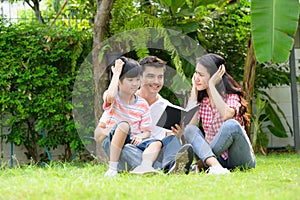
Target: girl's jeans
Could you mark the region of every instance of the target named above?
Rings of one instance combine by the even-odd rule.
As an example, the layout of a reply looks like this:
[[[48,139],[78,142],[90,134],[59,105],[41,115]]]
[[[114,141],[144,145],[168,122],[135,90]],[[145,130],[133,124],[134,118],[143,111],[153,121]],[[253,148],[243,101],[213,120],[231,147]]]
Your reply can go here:
[[[222,125],[219,131],[210,144],[206,141],[203,134],[199,128],[194,125],[190,125],[185,128],[184,136],[187,142],[193,146],[195,154],[201,159],[206,166],[205,160],[209,157],[215,156],[223,167],[230,169],[233,169],[237,167],[241,169],[255,168],[256,164],[256,160],[249,140],[244,130],[237,121],[233,119],[229,119]],[[220,155],[226,150],[228,150],[228,159],[224,160]]]

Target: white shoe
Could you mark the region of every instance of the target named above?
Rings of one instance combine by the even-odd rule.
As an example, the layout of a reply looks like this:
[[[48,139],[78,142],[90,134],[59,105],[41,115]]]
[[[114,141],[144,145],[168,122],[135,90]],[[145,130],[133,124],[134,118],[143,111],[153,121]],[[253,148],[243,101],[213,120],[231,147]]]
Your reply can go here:
[[[212,166],[207,170],[208,172],[208,174],[217,174],[215,175],[224,174],[228,174],[231,172],[226,168],[224,168],[220,166]]]
[[[144,174],[156,174],[159,172],[152,167],[153,166],[148,166],[144,165],[144,166],[142,165],[137,166],[134,170],[130,171],[131,174],[143,175]]]
[[[199,173],[199,168],[197,164],[193,164],[191,167],[190,171],[196,173],[196,174]]]
[[[118,175],[118,171],[110,169],[108,169],[104,175],[104,177],[114,177]]]

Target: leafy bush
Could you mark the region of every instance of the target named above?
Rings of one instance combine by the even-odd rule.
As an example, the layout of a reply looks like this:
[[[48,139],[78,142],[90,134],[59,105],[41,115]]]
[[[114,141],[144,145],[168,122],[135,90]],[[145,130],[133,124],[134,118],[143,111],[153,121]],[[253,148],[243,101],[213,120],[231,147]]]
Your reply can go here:
[[[71,159],[71,150],[79,150],[83,147],[80,141],[73,121],[72,110],[72,90],[78,68],[78,64],[90,48],[85,48],[84,44],[90,38],[82,32],[56,27],[51,29],[41,24],[19,24],[7,25],[0,21],[0,55],[1,59],[0,68],[1,80],[0,78],[1,97],[1,114],[8,117],[4,123],[9,126],[9,134],[5,135],[7,142],[12,142],[16,145],[24,145],[28,151],[28,155],[35,161],[39,161],[38,147],[42,147],[46,146],[55,148],[59,145],[65,145],[65,159]],[[42,131],[45,131],[47,137],[42,137]]]

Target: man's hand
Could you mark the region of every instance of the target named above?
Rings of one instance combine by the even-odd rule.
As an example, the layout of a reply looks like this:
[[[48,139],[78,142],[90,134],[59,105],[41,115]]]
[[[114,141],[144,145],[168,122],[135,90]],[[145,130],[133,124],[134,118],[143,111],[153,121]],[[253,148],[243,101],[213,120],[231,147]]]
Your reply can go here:
[[[184,132],[185,126],[183,122],[180,127],[178,124],[175,124],[175,127],[172,126],[171,129],[174,134],[175,135],[180,139],[182,136]]]

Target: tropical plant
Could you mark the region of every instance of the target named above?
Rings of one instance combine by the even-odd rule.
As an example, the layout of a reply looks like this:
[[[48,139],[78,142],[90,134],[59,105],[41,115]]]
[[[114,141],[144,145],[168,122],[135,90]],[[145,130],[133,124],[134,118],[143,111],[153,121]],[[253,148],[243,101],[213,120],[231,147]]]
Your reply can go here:
[[[257,62],[262,66],[262,64],[267,62],[276,63],[281,63],[286,62],[289,57],[294,41],[297,25],[298,27],[299,9],[299,0],[293,0],[289,1],[281,0],[265,0],[267,1],[251,0],[251,34],[249,38],[247,54],[245,65],[243,84],[244,88],[247,93],[247,99],[250,105],[249,110],[250,114],[252,114],[252,101],[254,93],[255,84],[256,70]],[[273,79],[265,79],[268,80],[275,80]]]
[[[263,154],[266,155],[266,150],[265,148],[268,143],[268,137],[264,133],[262,130],[263,123],[267,121],[268,117],[264,112],[266,105],[267,101],[266,100],[262,100],[259,96],[257,96],[256,101],[256,108],[255,106],[256,113],[251,116],[253,127],[253,132],[252,145],[255,152],[259,151]]]
[[[259,91],[256,96],[255,111],[251,116],[253,128],[253,132],[252,145],[255,152],[260,152],[264,155],[268,154],[267,153],[267,148],[269,139],[266,132],[266,128],[270,132],[276,137],[285,138],[289,136],[285,133],[285,129],[277,113],[273,107],[272,104],[276,106],[280,114],[284,116],[284,114],[281,109],[277,106],[275,102],[267,93],[263,91]],[[287,125],[292,133],[291,128],[286,120]]]

